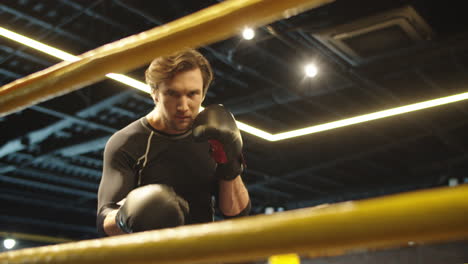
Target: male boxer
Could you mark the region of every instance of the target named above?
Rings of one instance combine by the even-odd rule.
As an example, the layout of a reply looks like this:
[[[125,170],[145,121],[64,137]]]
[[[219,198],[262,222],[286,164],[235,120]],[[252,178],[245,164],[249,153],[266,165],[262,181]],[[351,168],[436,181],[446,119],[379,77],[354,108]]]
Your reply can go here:
[[[108,236],[213,221],[214,206],[212,197],[216,197],[217,206],[225,217],[247,216],[251,208],[249,196],[240,176],[244,167],[242,155],[242,139],[233,117],[223,106],[217,105],[209,106],[199,114],[200,108],[212,79],[212,70],[207,60],[195,50],[188,50],[176,54],[155,59],[146,71],[146,82],[151,88],[151,94],[156,106],[150,113],[117,132],[107,142],[104,152],[103,173],[98,193],[97,227],[100,234]]]

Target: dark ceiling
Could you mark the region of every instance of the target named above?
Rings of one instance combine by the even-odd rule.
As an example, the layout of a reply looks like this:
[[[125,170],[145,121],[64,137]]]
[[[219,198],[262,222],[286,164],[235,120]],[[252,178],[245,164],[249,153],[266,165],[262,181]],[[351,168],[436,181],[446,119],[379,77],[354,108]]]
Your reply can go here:
[[[338,0],[332,4],[256,29],[257,37],[248,42],[237,36],[199,49],[214,66],[215,79],[204,104],[221,103],[227,106],[239,120],[272,133],[286,131],[468,91],[468,20],[462,1]],[[468,101],[460,102],[277,142],[269,142],[249,134],[243,133],[248,168],[243,178],[249,190],[255,214],[263,213],[266,207],[291,209],[341,201],[373,197],[410,190],[448,185],[449,181],[467,182],[468,138]],[[0,230],[79,239],[96,238],[95,225],[96,195],[101,174],[103,146],[112,133],[151,110],[153,105],[148,95],[108,79],[74,92],[0,118]],[[79,54],[116,40],[160,25],[214,4],[219,1],[172,1],[114,0],[87,1],[67,0],[3,0],[0,4],[0,25],[73,54]],[[59,60],[4,38],[0,38],[0,71],[1,85],[56,64]],[[307,60],[314,60],[320,70],[316,78],[308,79],[303,76],[302,67]],[[388,12],[410,6],[425,22],[402,15],[384,16]],[[356,56],[342,50],[332,39],[347,32],[341,43],[354,49]],[[359,31],[382,23],[386,20],[402,22],[364,32]],[[143,81],[143,69],[137,69],[128,75]]]

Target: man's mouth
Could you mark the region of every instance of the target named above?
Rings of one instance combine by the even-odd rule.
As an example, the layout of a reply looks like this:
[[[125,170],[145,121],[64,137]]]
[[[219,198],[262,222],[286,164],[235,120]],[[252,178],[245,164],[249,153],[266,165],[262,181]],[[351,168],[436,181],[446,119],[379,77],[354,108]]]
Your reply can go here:
[[[189,116],[176,116],[176,119],[179,120],[189,120],[192,118]]]

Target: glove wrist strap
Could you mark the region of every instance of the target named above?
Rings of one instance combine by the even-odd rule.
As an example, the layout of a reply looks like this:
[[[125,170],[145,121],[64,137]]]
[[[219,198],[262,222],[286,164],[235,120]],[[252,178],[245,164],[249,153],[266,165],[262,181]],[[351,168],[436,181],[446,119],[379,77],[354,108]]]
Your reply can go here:
[[[126,225],[122,218],[120,214],[120,211],[118,211],[115,217],[115,221],[119,229],[126,233],[132,233],[132,232],[131,228]]]

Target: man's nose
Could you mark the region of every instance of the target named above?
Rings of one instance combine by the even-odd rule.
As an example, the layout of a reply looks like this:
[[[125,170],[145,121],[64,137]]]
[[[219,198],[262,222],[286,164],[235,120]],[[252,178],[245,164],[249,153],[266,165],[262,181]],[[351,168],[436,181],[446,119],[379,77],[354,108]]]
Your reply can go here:
[[[188,100],[185,96],[181,96],[181,97],[178,103],[177,110],[181,112],[185,112],[189,110],[189,102]]]

